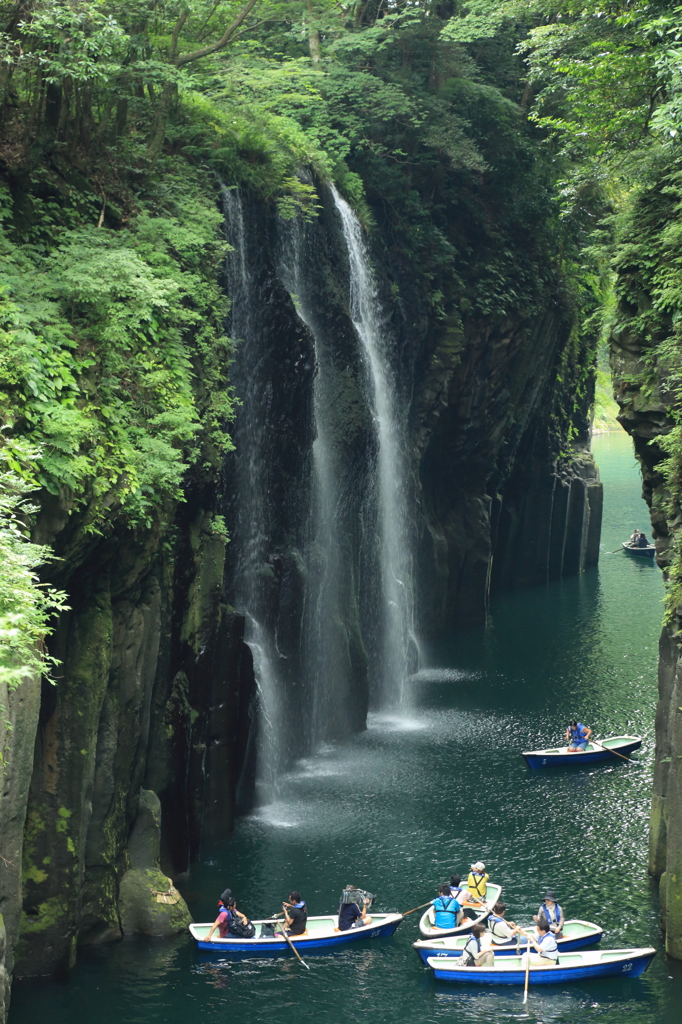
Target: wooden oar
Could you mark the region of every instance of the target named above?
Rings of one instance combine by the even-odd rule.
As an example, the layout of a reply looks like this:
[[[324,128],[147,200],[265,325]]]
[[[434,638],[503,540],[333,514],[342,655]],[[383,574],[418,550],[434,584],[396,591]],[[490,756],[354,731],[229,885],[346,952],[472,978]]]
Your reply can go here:
[[[523,1003],[526,1004],[528,999],[529,978],[530,958],[530,948],[528,948],[526,952],[526,964],[525,979],[524,994]]]
[[[407,916],[430,905],[432,901],[428,901],[428,902],[420,906],[414,908],[408,911],[401,915],[403,917]]]
[[[284,929],[281,933],[296,956],[301,963],[306,969],[310,970],[310,969],[306,962],[302,958],[298,952],[290,938]]]
[[[534,941],[530,935],[522,929],[519,931],[528,938],[526,953],[526,959],[525,982],[523,1003],[526,1004],[528,999],[529,979],[530,957],[531,940]]]
[[[601,749],[617,756],[625,760],[629,763],[637,763],[630,758],[625,755],[623,755],[616,751],[609,748],[606,748],[595,739],[593,739],[591,744],[595,745]]]

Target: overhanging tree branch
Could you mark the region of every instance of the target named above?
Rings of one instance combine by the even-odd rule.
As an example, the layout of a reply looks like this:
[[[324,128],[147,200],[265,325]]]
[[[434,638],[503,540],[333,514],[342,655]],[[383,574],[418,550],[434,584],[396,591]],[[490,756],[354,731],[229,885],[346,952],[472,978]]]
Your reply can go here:
[[[212,54],[224,48],[230,41],[236,31],[241,25],[259,0],[248,0],[245,5],[218,40],[202,48],[182,54],[173,58],[173,63],[178,67]]]

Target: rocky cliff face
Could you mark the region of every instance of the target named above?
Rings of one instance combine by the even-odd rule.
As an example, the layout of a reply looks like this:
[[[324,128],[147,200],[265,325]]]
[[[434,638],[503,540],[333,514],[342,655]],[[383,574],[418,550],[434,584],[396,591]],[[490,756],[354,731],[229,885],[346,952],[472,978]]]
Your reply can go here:
[[[419,560],[422,631],[436,635],[484,621],[491,589],[535,584],[572,574],[597,563],[602,511],[602,487],[589,449],[588,398],[580,430],[571,445],[562,444],[561,414],[556,411],[557,377],[569,342],[570,316],[550,294],[545,314],[528,322],[490,327],[483,325],[448,326],[424,338],[433,351],[418,384],[415,408],[415,444],[421,493],[420,550]]]
[[[70,610],[63,615],[50,647],[61,662],[55,685],[28,680],[10,701],[10,717],[16,718],[1,814],[5,834],[13,836],[3,911],[8,932],[8,972],[18,931],[23,821],[23,914],[15,970],[22,975],[64,972],[73,964],[78,944],[115,940],[127,929],[167,932],[182,913],[154,925],[151,891],[187,870],[202,848],[226,838],[235,814],[253,805],[259,746],[258,723],[266,672],[277,688],[285,728],[297,721],[308,743],[321,735],[341,736],[364,727],[376,650],[373,609],[377,606],[376,437],[366,397],[366,366],[349,309],[349,258],[337,215],[327,195],[320,217],[298,233],[250,201],[240,210],[244,265],[232,269],[233,334],[242,340],[234,378],[244,403],[234,430],[238,448],[219,473],[201,469],[188,482],[186,503],[166,508],[150,531],[127,531],[113,516],[104,536],[87,533],[82,515],[70,512],[67,497],[46,500],[36,528],[36,541],[53,544],[61,561],[53,579],[69,593]],[[587,441],[587,394],[581,432],[568,444],[562,393],[584,368],[586,355],[571,348],[571,313],[549,291],[544,312],[521,323],[489,324],[436,319],[384,263],[377,248],[374,261],[377,291],[395,363],[395,389],[407,411],[407,457],[418,630],[435,635],[484,621],[490,589],[543,582],[597,562],[602,493]],[[325,519],[316,465],[323,439],[334,501]],[[159,851],[139,860],[139,837],[160,818]],[[232,540],[227,547],[214,519],[218,512],[227,518]],[[330,671],[314,684],[310,667],[321,656]]]
[[[650,827],[649,872],[660,881],[661,917],[668,954],[682,960],[682,767],[682,714],[682,604],[671,608],[659,642],[659,698],[656,716],[656,756]],[[619,419],[633,439],[635,451],[642,469],[644,499],[649,506],[657,561],[668,577],[675,564],[679,532],[682,525],[682,509],[673,501],[659,466],[666,455],[655,441],[670,432],[674,423],[670,410],[675,406],[675,397],[666,387],[666,372],[660,365],[654,378],[651,373],[649,344],[633,332],[623,332],[611,339],[612,363],[616,395],[621,411]]]

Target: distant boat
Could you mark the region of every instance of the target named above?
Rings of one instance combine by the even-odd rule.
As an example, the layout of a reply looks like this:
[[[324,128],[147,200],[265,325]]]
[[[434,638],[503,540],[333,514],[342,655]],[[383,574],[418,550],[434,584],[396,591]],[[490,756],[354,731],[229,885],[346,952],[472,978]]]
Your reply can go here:
[[[651,544],[644,547],[634,546],[627,542],[622,542],[623,549],[630,555],[643,557],[654,558],[656,551],[655,545]]]
[[[566,952],[584,948],[598,943],[603,938],[603,929],[598,925],[582,920],[568,920],[564,924],[562,937],[556,941],[560,952]],[[418,941],[412,944],[420,959],[426,964],[430,958],[452,957],[459,955],[470,936],[466,935],[451,936],[453,937]],[[515,956],[518,952],[515,940],[513,945],[500,946],[492,944],[489,948],[493,949],[496,958],[500,956],[505,957]],[[522,952],[528,941],[523,935],[520,939],[520,947]]]
[[[372,914],[372,924],[340,932],[334,931],[338,926],[338,917],[334,915],[309,917],[307,921],[307,935],[290,937],[296,948],[302,956],[329,949],[334,949],[362,939],[383,938],[392,936],[404,918],[399,914]],[[263,925],[272,925],[270,920],[253,921],[257,933],[252,940],[229,935],[222,939],[216,930],[211,942],[205,941],[213,923],[193,923],[188,927],[197,944],[199,949],[216,953],[222,956],[255,957],[261,958],[270,956],[293,955],[285,937],[279,936],[262,935]]]
[[[477,906],[473,904],[463,904],[464,908],[474,911],[476,915],[475,919],[465,917],[461,925],[453,929],[446,930],[435,927],[435,911],[432,905],[422,916],[419,925],[421,935],[425,938],[442,938],[453,935],[464,935],[471,931],[474,924],[485,921],[490,914],[495,903],[499,900],[502,889],[499,885],[488,883],[485,901]]]
[[[585,751],[568,752],[567,746],[523,752],[522,755],[531,769],[567,765],[583,765],[605,760],[618,759],[616,755],[620,754],[626,756],[641,746],[642,740],[641,736],[616,736],[607,738],[597,743],[588,743]]]
[[[638,977],[647,969],[656,953],[653,947],[642,948],[587,951],[561,954],[557,963],[537,966],[531,962],[529,973],[530,985],[545,984],[562,984],[596,977],[613,976]],[[525,967],[524,958],[519,956],[507,957],[492,967],[471,966],[467,967],[456,965],[456,958],[435,957],[428,958],[428,965],[434,970],[436,978],[444,981],[477,984],[490,984],[525,985]]]

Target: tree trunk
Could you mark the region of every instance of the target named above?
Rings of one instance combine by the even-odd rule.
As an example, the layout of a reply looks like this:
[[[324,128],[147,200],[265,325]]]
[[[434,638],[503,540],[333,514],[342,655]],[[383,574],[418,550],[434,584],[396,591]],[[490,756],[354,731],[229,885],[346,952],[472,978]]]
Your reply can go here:
[[[164,86],[156,109],[152,134],[149,141],[146,156],[154,166],[162,150],[169,112],[177,90],[175,84],[166,82]]]
[[[321,53],[320,35],[318,29],[314,25],[314,21],[315,13],[312,0],[307,0],[308,28],[309,47],[311,59],[314,65],[318,65],[320,61]]]

